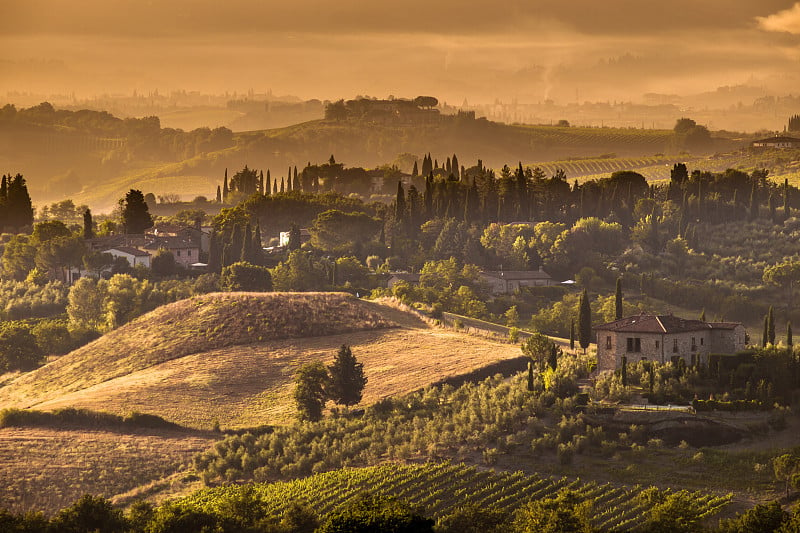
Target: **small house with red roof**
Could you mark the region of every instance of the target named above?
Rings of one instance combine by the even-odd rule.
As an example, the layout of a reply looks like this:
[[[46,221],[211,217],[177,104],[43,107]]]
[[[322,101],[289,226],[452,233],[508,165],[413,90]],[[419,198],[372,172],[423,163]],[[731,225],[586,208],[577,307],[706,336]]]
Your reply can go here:
[[[597,342],[598,371],[618,369],[622,364],[623,356],[629,362],[646,360],[664,363],[681,359],[688,365],[707,364],[709,354],[733,354],[744,349],[746,341],[746,330],[740,322],[709,322],[681,318],[673,315],[655,315],[643,313],[604,324],[595,327]]]

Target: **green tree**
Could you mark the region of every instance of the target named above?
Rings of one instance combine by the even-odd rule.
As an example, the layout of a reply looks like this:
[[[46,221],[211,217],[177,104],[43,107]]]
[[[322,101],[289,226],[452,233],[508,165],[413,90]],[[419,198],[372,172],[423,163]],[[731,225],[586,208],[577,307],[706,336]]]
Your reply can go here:
[[[773,471],[776,479],[780,481],[785,481],[785,489],[788,498],[790,488],[800,489],[800,456],[793,453],[787,453],[773,459]]]
[[[70,289],[68,298],[67,313],[69,320],[69,329],[74,332],[95,331],[102,331],[104,324],[104,313],[103,306],[107,290],[107,283],[104,279],[99,281],[86,277],[78,280]]]
[[[649,514],[642,529],[648,533],[699,533],[703,531],[701,519],[701,507],[694,497],[686,490],[681,490],[651,502]]]
[[[506,326],[510,328],[519,326],[519,314],[517,310],[517,306],[515,305],[509,308],[505,313],[506,322]]]
[[[364,213],[357,212],[347,213],[335,209],[331,209],[319,214],[314,220],[309,230],[312,244],[324,251],[339,251],[352,248],[357,243],[364,243],[372,241],[382,226],[380,221]]]
[[[533,334],[521,344],[522,353],[536,363],[541,372],[544,370],[544,366],[547,359],[550,354],[553,343],[550,338],[543,334],[537,332]]]
[[[294,397],[297,409],[297,415],[300,420],[316,421],[322,419],[322,413],[327,397],[326,390],[329,380],[328,371],[322,362],[317,361],[312,363],[308,363],[300,367],[295,376],[295,386]]]
[[[581,295],[579,307],[579,324],[578,328],[579,338],[579,343],[584,352],[585,353],[591,342],[591,332],[592,328],[591,321],[591,310],[588,295],[586,289],[584,289]]]
[[[366,496],[361,499],[329,514],[327,519],[319,529],[317,533],[433,533],[434,521],[423,516],[406,504],[393,499],[383,498],[375,496]]]
[[[153,225],[153,221],[149,211],[149,207],[145,201],[142,191],[134,189],[131,189],[120,202],[122,209],[122,224],[126,233],[133,234],[140,234]]]
[[[302,250],[296,250],[290,253],[286,261],[280,263],[271,270],[273,288],[277,291],[306,291],[321,290],[327,286],[327,277],[323,269],[313,262],[311,254]]]
[[[41,362],[43,354],[28,326],[14,322],[3,324],[0,328],[0,372],[15,370],[30,370],[36,367]]]
[[[762,347],[766,347],[769,341],[769,320],[768,315],[764,315],[764,319],[762,337],[762,341],[761,343]]]
[[[290,226],[289,237],[287,245],[287,249],[291,252],[300,249],[301,245],[301,234],[300,229],[298,225],[293,222]]]
[[[177,271],[178,266],[172,253],[165,249],[161,249],[156,252],[151,261],[151,270],[155,275],[165,277],[173,275]]]
[[[789,520],[789,513],[785,512],[777,501],[773,501],[766,504],[758,504],[754,507],[738,515],[734,518],[720,521],[719,533],[770,533],[778,531],[781,526]]]
[[[358,404],[361,400],[364,387],[368,381],[363,370],[363,364],[357,361],[349,346],[343,344],[337,353],[332,365],[328,366],[328,371],[330,378],[328,384],[328,397],[338,405],[350,406]]]
[[[492,506],[486,506],[470,503],[458,507],[449,514],[443,517],[438,521],[436,529],[437,533],[505,533],[510,530],[509,517],[507,512]]]
[[[514,516],[513,531],[520,533],[588,533],[593,531],[589,518],[590,514],[590,502],[581,500],[577,494],[571,491],[563,491],[556,497],[533,500],[519,508]]]
[[[570,331],[569,342],[570,350],[574,351],[575,347],[575,319],[571,317],[570,327]]]
[[[272,290],[272,279],[269,269],[246,262],[238,262],[223,268],[220,277],[220,287],[225,291],[238,291],[267,292]]]
[[[116,533],[122,533],[128,530],[128,525],[121,511],[113,507],[111,502],[102,497],[86,494],[71,506],[61,510],[51,521],[51,529],[60,533],[84,533],[89,532]]]
[[[800,280],[800,261],[789,260],[764,269],[762,280],[766,283],[786,288],[787,300],[787,314],[790,315],[793,307],[793,288],[796,281]]]
[[[615,320],[623,319],[623,309],[622,286],[622,280],[618,277],[616,281],[615,300]]]
[[[621,361],[621,382],[624,388],[628,383],[627,376],[627,358],[626,356],[622,356]]]
[[[2,278],[23,281],[35,266],[36,247],[31,243],[31,239],[28,235],[18,234],[12,237],[5,245],[2,257]]]

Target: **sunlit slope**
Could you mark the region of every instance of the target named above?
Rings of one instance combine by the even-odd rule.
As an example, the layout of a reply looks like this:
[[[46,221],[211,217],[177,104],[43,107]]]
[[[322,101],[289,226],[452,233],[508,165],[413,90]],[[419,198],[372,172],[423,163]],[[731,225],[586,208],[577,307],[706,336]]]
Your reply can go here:
[[[26,406],[69,392],[83,389],[175,359],[200,352],[270,340],[328,335],[361,330],[391,327],[393,323],[371,308],[369,304],[343,293],[214,293],[184,300],[163,306],[109,333],[97,340],[33,372],[24,375],[0,390],[0,405]]]
[[[159,415],[171,421],[195,428],[210,428],[218,421],[222,427],[240,427],[289,422],[294,416],[293,388],[294,372],[302,364],[320,359],[329,364],[341,344],[349,344],[369,377],[362,404],[369,404],[386,396],[406,393],[447,378],[467,374],[496,362],[520,357],[519,346],[430,326],[414,315],[388,306],[335,294],[283,294],[253,295],[212,295],[185,301],[179,312],[157,311],[19,380],[0,390],[0,407],[15,406],[48,410],[63,407],[76,407],[122,414],[135,411]],[[256,307],[270,302],[273,306],[269,319],[257,318]],[[223,304],[228,311],[213,318],[199,318],[206,315]],[[310,325],[307,336],[295,327],[297,323]],[[259,327],[259,319],[277,326],[275,330]]]

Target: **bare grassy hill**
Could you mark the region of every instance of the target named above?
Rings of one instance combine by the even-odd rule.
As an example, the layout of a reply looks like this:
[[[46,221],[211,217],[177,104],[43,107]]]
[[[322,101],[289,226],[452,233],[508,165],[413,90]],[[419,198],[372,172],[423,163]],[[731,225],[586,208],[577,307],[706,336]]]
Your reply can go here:
[[[214,293],[184,300],[163,306],[109,333],[97,340],[33,372],[23,375],[0,390],[0,405],[26,407],[43,399],[86,388],[181,357],[222,348],[280,339],[321,336],[364,330],[386,328],[395,325],[367,304],[345,293]]]
[[[377,302],[362,301],[344,294],[324,293],[276,293],[268,294],[213,294],[167,305],[38,370],[21,377],[0,390],[0,407],[17,407],[44,410],[72,407],[123,414],[135,411],[152,414],[189,427],[208,429],[218,422],[225,429],[287,423],[295,416],[292,394],[295,369],[304,363],[319,360],[329,363],[342,343],[350,345],[369,377],[362,404],[367,405],[386,396],[406,393],[434,382],[469,373],[497,362],[521,356],[519,346],[430,326],[413,313]]]

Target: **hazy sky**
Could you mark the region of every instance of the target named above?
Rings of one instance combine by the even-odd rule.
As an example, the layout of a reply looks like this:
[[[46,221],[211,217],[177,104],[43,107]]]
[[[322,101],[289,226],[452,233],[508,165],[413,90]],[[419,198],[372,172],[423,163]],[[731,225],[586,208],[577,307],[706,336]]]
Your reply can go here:
[[[0,0],[0,101],[9,90],[87,95],[181,89],[209,92],[273,90],[275,94],[293,94],[307,98],[433,94],[452,103],[491,101],[496,98],[535,102],[550,97],[557,101],[635,99],[648,92],[690,94],[747,82],[797,93],[800,86],[800,2],[781,0],[605,0],[413,0],[393,2],[358,0],[226,0]]]

